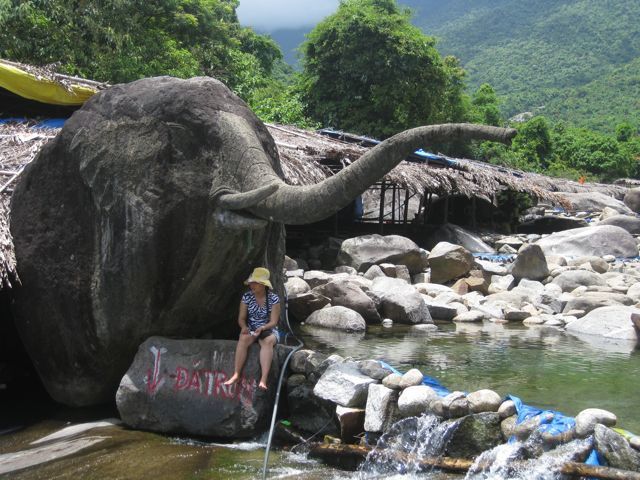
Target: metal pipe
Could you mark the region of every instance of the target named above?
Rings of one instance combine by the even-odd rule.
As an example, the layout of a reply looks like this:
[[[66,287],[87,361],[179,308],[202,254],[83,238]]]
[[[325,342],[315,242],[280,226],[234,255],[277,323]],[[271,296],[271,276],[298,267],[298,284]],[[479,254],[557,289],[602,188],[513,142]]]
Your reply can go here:
[[[285,290],[284,298],[285,296],[285,318],[286,326],[294,339],[298,341],[299,344],[288,354],[283,364],[280,374],[277,387],[274,407],[273,410],[271,424],[269,432],[263,465],[262,479],[265,480],[267,475],[269,454],[276,421],[280,395],[282,383],[285,375],[288,363],[294,353],[299,350],[304,346],[303,342],[294,335],[289,322],[288,315],[288,297]]]

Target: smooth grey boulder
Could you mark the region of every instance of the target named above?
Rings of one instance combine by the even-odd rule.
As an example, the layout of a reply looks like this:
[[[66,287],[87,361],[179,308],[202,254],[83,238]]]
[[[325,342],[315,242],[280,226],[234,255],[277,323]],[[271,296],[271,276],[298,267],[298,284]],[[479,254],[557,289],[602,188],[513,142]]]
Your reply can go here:
[[[561,273],[552,280],[552,283],[559,285],[562,289],[563,292],[571,292],[581,286],[606,286],[607,284],[605,279],[598,274],[584,270],[569,270]]]
[[[585,227],[589,224],[583,219],[576,218],[557,215],[546,215],[541,217],[535,217],[524,221],[518,225],[517,229],[519,233],[528,233],[547,234]]]
[[[340,306],[333,306],[314,311],[305,321],[306,325],[340,330],[348,332],[358,332],[366,330],[366,323],[363,317],[357,312],[348,308]]]
[[[604,458],[609,466],[615,468],[632,471],[640,471],[640,452],[635,451],[629,444],[626,439],[617,433],[603,425],[596,424],[594,430],[594,447]]]
[[[424,377],[421,371],[414,368],[409,370],[403,374],[401,379],[399,385],[401,389],[407,388],[413,386],[421,385]]]
[[[343,241],[337,259],[338,265],[348,265],[359,271],[365,272],[373,265],[384,263],[390,263],[398,265],[406,265],[412,274],[422,272],[426,265],[424,257],[418,245],[408,238],[396,235],[389,235],[385,236],[373,234],[348,239]]]
[[[360,434],[364,431],[365,409],[344,407],[337,405],[336,408],[336,415],[340,428],[340,439],[345,443],[356,443]]]
[[[571,266],[578,266],[588,264],[594,272],[603,274],[609,270],[609,265],[603,258],[595,256],[585,256],[572,259],[565,263]]]
[[[330,299],[332,306],[342,306],[357,312],[368,322],[374,322],[379,323],[381,318],[372,299],[358,286],[348,281],[333,281],[313,289],[322,295]]]
[[[330,299],[318,293],[317,291],[312,290],[305,293],[292,296],[288,298],[289,313],[296,319],[301,322],[304,321],[314,312],[321,309],[330,304]]]
[[[502,399],[495,391],[487,389],[484,389],[472,392],[467,395],[467,400],[469,404],[469,411],[472,413],[497,412],[502,403]]]
[[[428,308],[421,295],[414,287],[401,280],[384,277],[378,277],[373,280],[371,291],[381,298],[381,312],[384,318],[388,318],[397,323],[405,324],[428,323],[433,323]]]
[[[429,235],[426,241],[427,248],[431,248],[441,242],[445,242],[461,246],[472,253],[495,253],[494,249],[486,243],[477,235],[455,224],[445,223],[439,227]]]
[[[587,313],[599,308],[604,307],[621,305],[628,306],[633,305],[635,302],[630,298],[625,295],[619,293],[603,292],[590,292],[588,291],[574,297],[565,304],[563,311],[564,314],[574,310],[581,310]]]
[[[331,401],[344,407],[364,407],[366,403],[369,385],[377,382],[368,376],[360,372],[357,363],[353,362],[345,362],[332,365],[325,371],[316,384],[314,388],[314,394],[320,398]]]
[[[576,435],[581,438],[583,438],[593,433],[596,424],[601,424],[608,427],[616,426],[617,418],[615,414],[605,410],[594,408],[588,408],[578,413],[575,418],[576,426]]]
[[[558,192],[570,201],[573,207],[574,211],[595,212],[600,212],[607,207],[617,211],[622,214],[627,214],[632,213],[629,207],[623,202],[603,193],[591,191],[592,192],[582,192],[578,193],[568,192]]]
[[[599,222],[598,225],[614,225],[622,228],[632,234],[640,234],[640,218],[636,216],[626,215],[617,215],[605,219]]]
[[[360,372],[376,380],[382,380],[393,372],[389,369],[385,367],[378,361],[369,359],[359,362],[359,368]]]
[[[636,213],[640,213],[640,188],[635,188],[628,190],[624,197],[623,202],[632,212]]]
[[[307,292],[311,289],[307,282],[301,278],[296,276],[288,278],[285,284],[285,289],[289,297],[302,294]]]
[[[398,373],[391,373],[382,379],[382,384],[388,388],[396,390],[400,390],[401,388],[400,383],[402,379],[402,375]]]
[[[431,281],[434,283],[444,283],[467,274],[473,266],[474,262],[472,254],[463,247],[446,242],[439,242],[431,251],[428,257],[431,270]]]
[[[612,225],[605,225],[601,226],[594,226],[568,230],[552,234],[536,242],[542,249],[546,255],[561,255],[569,257],[590,256],[598,256],[613,255],[617,257],[634,257],[638,255],[638,247],[635,240],[631,234],[622,228]]]
[[[378,277],[382,277],[386,276],[382,270],[378,265],[371,265],[365,272],[363,276],[365,278],[369,280],[372,280]]]
[[[543,280],[550,274],[545,256],[539,245],[530,244],[524,246],[519,252],[514,262],[508,272],[517,280],[524,278],[534,280]]]
[[[366,401],[364,428],[366,432],[383,432],[395,422],[399,416],[397,402],[398,396],[398,392],[379,384],[370,384],[368,388],[367,403]]]
[[[310,270],[304,272],[303,279],[309,286],[312,289],[325,284],[329,282],[333,279],[333,275],[331,273],[320,270]]]
[[[584,316],[571,322],[566,325],[567,333],[584,334],[612,339],[626,340],[632,342],[638,340],[638,335],[631,319],[632,314],[640,314],[640,310],[636,308],[627,306],[605,306],[593,310]]]
[[[428,411],[431,402],[439,398],[438,394],[431,387],[424,385],[417,385],[415,386],[410,386],[402,390],[398,399],[398,407],[400,415],[404,417],[414,416],[418,416]]]
[[[270,417],[279,369],[278,355],[274,355],[269,376],[269,388],[266,392],[257,388],[260,379],[259,348],[256,344],[251,347],[240,381],[231,387],[223,384],[233,373],[236,342],[225,340],[174,340],[161,337],[151,337],[141,344],[129,369],[122,379],[116,394],[116,404],[122,421],[131,428],[167,433],[176,433],[231,438],[244,438],[254,436],[265,428]]]

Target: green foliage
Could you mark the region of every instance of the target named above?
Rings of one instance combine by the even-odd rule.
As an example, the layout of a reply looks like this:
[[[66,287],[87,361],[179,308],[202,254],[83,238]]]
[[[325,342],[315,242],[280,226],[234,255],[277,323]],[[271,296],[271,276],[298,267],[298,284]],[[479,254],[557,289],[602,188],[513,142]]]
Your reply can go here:
[[[471,102],[472,106],[470,110],[470,117],[473,122],[476,123],[498,126],[502,124],[503,122],[499,108],[499,103],[498,98],[494,90],[490,85],[485,83],[481,85],[473,95]]]
[[[420,30],[410,24],[410,11],[399,9],[394,0],[344,0],[336,12],[318,24],[302,46],[304,71],[300,85],[311,116],[323,125],[384,138],[404,129],[420,125],[440,122],[461,114],[460,106],[447,103],[461,100],[463,75],[461,69],[453,62],[444,63],[435,49],[435,40],[422,34]]]
[[[442,53],[456,55],[469,73],[469,83],[474,89],[486,82],[491,84],[502,98],[501,111],[507,117],[525,111],[543,114],[555,122],[562,121],[612,134],[615,125],[625,120],[640,124],[640,112],[637,101],[640,96],[640,19],[640,2],[633,0],[602,1],[598,0],[450,0],[401,0],[403,4],[416,8],[416,25],[439,38],[439,48]]]
[[[273,81],[264,87],[254,90],[249,99],[249,104],[253,111],[265,122],[295,125],[301,128],[305,128],[316,129],[322,126],[305,115],[305,106],[301,99],[301,95],[295,86],[287,85],[280,81]]]
[[[224,81],[244,95],[271,74],[272,66],[281,56],[280,50],[272,40],[240,27],[235,12],[238,0],[160,0],[151,2],[143,0],[75,0],[3,0],[0,21],[0,57],[37,65],[59,63],[63,72],[112,83],[125,82],[148,76],[169,75],[186,78],[198,75],[212,75]]]

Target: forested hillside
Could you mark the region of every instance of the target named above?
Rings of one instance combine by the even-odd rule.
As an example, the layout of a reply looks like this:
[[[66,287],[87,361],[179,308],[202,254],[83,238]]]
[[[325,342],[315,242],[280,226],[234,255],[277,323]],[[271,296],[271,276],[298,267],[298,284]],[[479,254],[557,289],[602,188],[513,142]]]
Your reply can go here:
[[[468,82],[472,89],[485,82],[492,85],[503,102],[502,111],[507,116],[526,111],[541,113],[553,120],[564,120],[572,124],[591,127],[611,132],[619,122],[628,121],[637,124],[640,120],[640,2],[635,0],[400,0],[416,12],[414,23],[439,39],[438,48],[442,54],[452,54],[458,57],[468,73]]]

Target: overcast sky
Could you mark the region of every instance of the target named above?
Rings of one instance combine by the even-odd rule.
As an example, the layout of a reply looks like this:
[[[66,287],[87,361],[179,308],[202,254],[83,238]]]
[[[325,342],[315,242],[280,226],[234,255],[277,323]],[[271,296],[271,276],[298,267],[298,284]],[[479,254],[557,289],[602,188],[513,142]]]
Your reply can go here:
[[[237,12],[241,25],[254,27],[256,29],[268,32],[285,28],[297,28],[315,25],[321,19],[334,12],[339,4],[339,0],[241,0]]]

